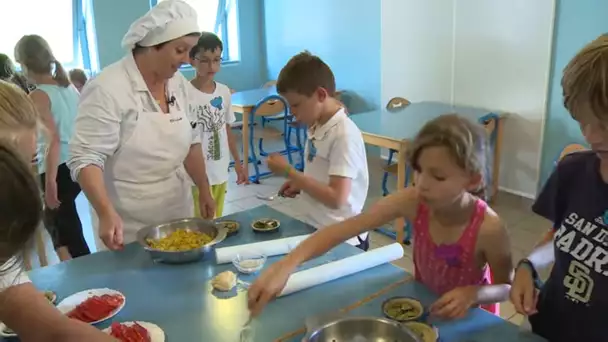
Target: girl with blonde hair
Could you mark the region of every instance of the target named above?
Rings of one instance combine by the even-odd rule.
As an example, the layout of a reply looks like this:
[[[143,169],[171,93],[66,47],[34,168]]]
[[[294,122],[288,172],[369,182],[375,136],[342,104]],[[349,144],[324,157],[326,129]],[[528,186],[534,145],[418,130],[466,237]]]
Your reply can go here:
[[[65,341],[69,342],[86,341],[113,341],[110,337],[87,324],[69,319],[50,304],[43,294],[34,287],[23,270],[23,258],[30,250],[31,242],[40,221],[42,205],[36,180],[28,162],[36,156],[36,137],[38,129],[38,116],[34,104],[16,85],[0,80],[0,206],[2,210],[0,214],[0,320],[18,334],[22,341],[37,341],[44,342]]]
[[[28,35],[21,38],[15,46],[15,55],[17,62],[21,64],[24,73],[31,82],[36,84],[36,89],[30,95],[48,131],[48,143],[46,155],[41,156],[38,166],[45,197],[44,223],[52,237],[57,254],[62,261],[75,257],[91,254],[83,235],[81,222],[76,209],[75,201],[81,190],[78,184],[72,181],[69,170],[66,164],[68,157],[68,144],[72,134],[79,98],[78,92],[71,84],[67,74],[60,62],[56,60],[50,47],[44,39],[37,35]]]

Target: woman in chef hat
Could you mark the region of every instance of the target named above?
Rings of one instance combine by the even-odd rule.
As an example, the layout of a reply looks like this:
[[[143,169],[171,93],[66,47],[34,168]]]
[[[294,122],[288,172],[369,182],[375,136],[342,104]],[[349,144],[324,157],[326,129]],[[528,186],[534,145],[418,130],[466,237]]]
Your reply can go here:
[[[70,143],[70,157],[68,164],[74,179],[78,181],[95,211],[98,219],[93,219],[98,238],[96,242],[98,248],[116,250],[135,240],[137,230],[145,226],[193,216],[194,211],[190,187],[192,180],[199,189],[200,211],[206,217],[213,217],[215,205],[211,196],[195,119],[188,117],[188,81],[178,71],[181,65],[188,63],[189,51],[196,43],[200,34],[195,10],[182,0],[167,0],[161,2],[132,24],[121,43],[128,52],[124,58],[106,68],[89,83],[82,93],[73,137]]]

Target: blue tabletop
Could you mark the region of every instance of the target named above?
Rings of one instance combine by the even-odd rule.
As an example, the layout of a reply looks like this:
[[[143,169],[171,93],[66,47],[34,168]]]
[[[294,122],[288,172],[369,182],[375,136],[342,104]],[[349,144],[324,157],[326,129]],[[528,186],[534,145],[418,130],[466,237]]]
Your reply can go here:
[[[527,332],[522,331],[519,327],[499,317],[489,313],[481,309],[474,309],[469,311],[468,315],[463,319],[448,321],[437,320],[431,317],[426,322],[438,328],[441,342],[515,342],[519,341],[526,342],[540,342],[545,340],[537,335]],[[351,311],[346,314],[348,316],[375,316],[382,317],[382,312],[381,307],[383,302],[391,297],[400,296],[411,297],[421,301],[425,307],[430,306],[438,297],[421,284],[415,281],[411,281],[392,290],[387,292]],[[299,338],[301,340],[303,336],[299,336],[293,340],[295,341]]]
[[[112,320],[99,324],[98,328],[105,328],[113,321],[141,320],[158,324],[166,333],[168,342],[209,341],[238,341],[239,332],[248,317],[246,302],[246,285],[258,275],[239,277],[241,284],[230,293],[215,293],[209,282],[216,274],[229,269],[235,271],[231,264],[217,265],[212,258],[195,263],[180,265],[170,265],[154,263],[146,252],[136,244],[130,244],[121,252],[101,252],[48,267],[32,271],[30,276],[38,288],[56,291],[59,300],[85,289],[107,287],[121,291],[126,297],[126,304],[123,310]],[[262,315],[252,323],[256,332],[255,341],[271,341],[304,325],[305,318],[336,310],[348,305],[404,277],[407,273],[391,265],[387,264],[313,288],[280,298],[270,304]],[[225,217],[239,221],[242,225],[239,233],[226,239],[219,247],[235,245],[305,234],[315,231],[310,226],[283,214],[267,206],[261,206],[253,209]],[[301,270],[360,253],[359,249],[346,244],[342,244],[323,256],[302,265]],[[277,233],[255,234],[249,227],[252,220],[262,217],[274,218],[281,221],[281,228]],[[266,266],[277,261],[281,257],[271,257]]]
[[[231,99],[231,104],[236,106],[247,107],[254,107],[259,101],[268,96],[273,95],[277,95],[276,87],[274,86],[264,88],[256,89],[233,93]]]
[[[441,115],[449,113],[456,113],[469,119],[475,121],[492,112],[491,111],[477,108],[457,106],[452,106],[444,103],[434,102],[420,102],[416,103],[412,103],[402,109],[394,111],[388,111],[384,109],[361,113],[353,114],[350,117],[363,132],[381,136],[397,140],[413,139],[425,123]]]

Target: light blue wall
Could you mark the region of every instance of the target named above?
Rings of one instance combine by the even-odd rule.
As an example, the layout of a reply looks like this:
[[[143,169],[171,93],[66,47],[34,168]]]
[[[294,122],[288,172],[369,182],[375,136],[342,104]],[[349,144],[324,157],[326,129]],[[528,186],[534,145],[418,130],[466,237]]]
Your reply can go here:
[[[338,89],[359,95],[354,97],[346,95],[345,101],[352,113],[380,107],[381,98],[380,82],[381,78],[380,51],[381,30],[380,19],[380,1],[368,0],[264,0],[264,17],[268,79],[276,79],[281,69],[290,57],[304,50],[320,56],[332,69],[335,75]]]
[[[542,157],[540,185],[544,184],[553,169],[553,162],[565,145],[572,143],[585,143],[581,134],[577,123],[573,120],[563,106],[561,79],[563,69],[572,57],[586,44],[601,34],[608,31],[608,22],[605,17],[608,12],[608,0],[559,0],[556,15],[552,71],[550,83],[549,106],[546,119],[542,153]]]
[[[265,82],[267,73],[264,49],[262,16],[263,0],[238,0],[240,48],[241,59],[238,63],[225,65],[217,76],[217,80],[237,90],[244,90],[259,87]],[[132,22],[149,10],[150,0],[94,0],[94,12],[100,62],[101,67],[107,66],[121,58],[125,53],[120,44],[124,35]],[[186,77],[192,77],[194,72],[185,72]]]

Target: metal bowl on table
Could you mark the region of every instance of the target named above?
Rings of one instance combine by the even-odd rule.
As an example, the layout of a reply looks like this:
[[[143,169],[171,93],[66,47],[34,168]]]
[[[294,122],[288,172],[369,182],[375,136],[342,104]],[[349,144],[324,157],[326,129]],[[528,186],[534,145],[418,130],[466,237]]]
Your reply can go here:
[[[226,235],[226,230],[218,227],[211,221],[198,218],[186,218],[162,224],[144,227],[137,232],[137,241],[145,250],[149,252],[153,260],[161,262],[177,264],[180,263],[186,263],[200,260],[212,253],[216,245],[225,239]],[[182,251],[165,251],[153,248],[148,243],[148,239],[158,240],[177,230],[197,231],[209,235],[213,240],[201,247]]]
[[[410,330],[399,323],[387,319],[374,317],[350,317],[339,319],[315,328],[306,335],[305,341],[312,342],[332,342],[336,341],[369,342],[422,342],[422,340]]]

